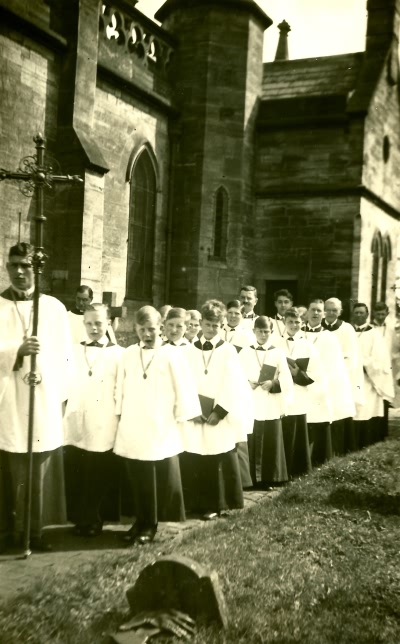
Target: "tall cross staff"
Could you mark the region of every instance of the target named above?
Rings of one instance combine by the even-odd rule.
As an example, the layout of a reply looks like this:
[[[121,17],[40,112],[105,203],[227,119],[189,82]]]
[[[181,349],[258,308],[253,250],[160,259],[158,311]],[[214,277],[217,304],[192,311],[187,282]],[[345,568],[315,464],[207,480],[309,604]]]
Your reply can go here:
[[[43,245],[43,230],[46,219],[44,215],[44,187],[51,188],[53,183],[83,183],[82,178],[76,175],[53,175],[51,166],[45,164],[45,138],[39,133],[32,139],[36,145],[36,156],[27,156],[21,160],[19,169],[14,173],[0,168],[0,181],[11,179],[24,183],[20,186],[22,194],[29,197],[36,193],[35,236],[35,248],[32,260],[34,275],[34,282],[32,335],[37,337],[39,316],[40,277],[44,267],[46,258]],[[35,396],[35,388],[41,381],[41,376],[36,371],[36,354],[31,354],[31,371],[26,375],[25,382],[30,387],[29,398],[28,434],[28,442],[27,446],[28,460],[26,479],[25,513],[24,520],[24,551],[23,555],[25,559],[31,554],[30,547],[31,514],[32,494],[33,450],[33,439]]]

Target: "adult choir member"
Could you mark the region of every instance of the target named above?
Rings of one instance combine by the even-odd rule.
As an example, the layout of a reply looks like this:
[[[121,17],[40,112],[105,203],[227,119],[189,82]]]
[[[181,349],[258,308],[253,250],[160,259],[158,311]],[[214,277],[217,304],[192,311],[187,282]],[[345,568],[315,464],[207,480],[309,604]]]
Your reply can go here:
[[[72,348],[67,313],[63,304],[53,297],[41,294],[39,298],[39,321],[37,337],[32,335],[34,278],[32,262],[33,248],[23,241],[10,249],[7,265],[7,269],[11,284],[0,296],[0,489],[0,524],[3,532],[13,539],[15,545],[20,545],[23,537],[28,457],[27,452],[29,403],[30,389],[27,384],[31,355],[37,355],[37,370],[41,379],[35,390],[31,525],[30,545],[33,550],[45,551],[51,548],[43,537],[42,530],[45,525],[65,522],[65,502],[62,451],[63,440],[62,419],[62,405],[67,397],[69,367]]]

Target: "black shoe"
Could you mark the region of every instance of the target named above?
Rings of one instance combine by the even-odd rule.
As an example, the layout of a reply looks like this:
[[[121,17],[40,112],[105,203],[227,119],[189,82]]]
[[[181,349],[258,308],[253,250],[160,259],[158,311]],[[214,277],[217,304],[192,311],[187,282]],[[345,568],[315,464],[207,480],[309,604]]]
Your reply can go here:
[[[157,531],[157,525],[141,530],[137,540],[140,545],[145,545],[149,543],[153,542],[155,536]]]
[[[218,518],[218,512],[208,512],[202,515],[202,519],[205,521],[210,521],[214,520]]]
[[[49,552],[51,552],[53,549],[52,545],[46,541],[45,541],[43,537],[32,537],[30,541],[30,547],[32,551],[40,552],[44,553]]]
[[[121,540],[128,546],[134,544],[141,531],[139,526],[135,523],[132,527],[121,536]]]
[[[97,524],[90,525],[86,527],[84,534],[89,537],[94,537],[98,536],[102,533],[102,529],[103,527],[102,523],[95,523]]]
[[[73,529],[73,533],[77,536],[84,536],[85,527],[80,525],[75,525]]]

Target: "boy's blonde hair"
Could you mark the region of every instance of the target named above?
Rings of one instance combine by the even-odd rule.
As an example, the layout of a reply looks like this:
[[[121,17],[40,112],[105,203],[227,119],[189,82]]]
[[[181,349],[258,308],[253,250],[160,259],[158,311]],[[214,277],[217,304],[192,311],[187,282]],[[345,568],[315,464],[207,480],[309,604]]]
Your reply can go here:
[[[158,310],[149,305],[147,305],[142,307],[136,312],[135,317],[135,324],[141,325],[150,320],[155,320],[158,326],[161,324],[161,316]]]
[[[164,321],[165,324],[168,320],[175,318],[183,319],[186,324],[190,318],[189,314],[188,313],[185,309],[178,307],[174,307],[169,310]]]
[[[85,308],[84,315],[86,312],[97,311],[104,311],[106,314],[107,319],[111,319],[111,313],[110,308],[108,304],[100,303],[92,303],[88,305],[87,304],[86,310]]]
[[[189,315],[189,319],[192,319],[201,320],[201,313],[197,310],[187,310],[187,314]]]

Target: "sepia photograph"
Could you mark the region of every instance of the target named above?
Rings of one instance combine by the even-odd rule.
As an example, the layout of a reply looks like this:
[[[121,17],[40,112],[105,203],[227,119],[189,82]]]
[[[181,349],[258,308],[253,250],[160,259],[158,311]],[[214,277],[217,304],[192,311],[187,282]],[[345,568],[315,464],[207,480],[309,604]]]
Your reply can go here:
[[[0,644],[305,644],[400,644],[400,0],[0,0]]]

